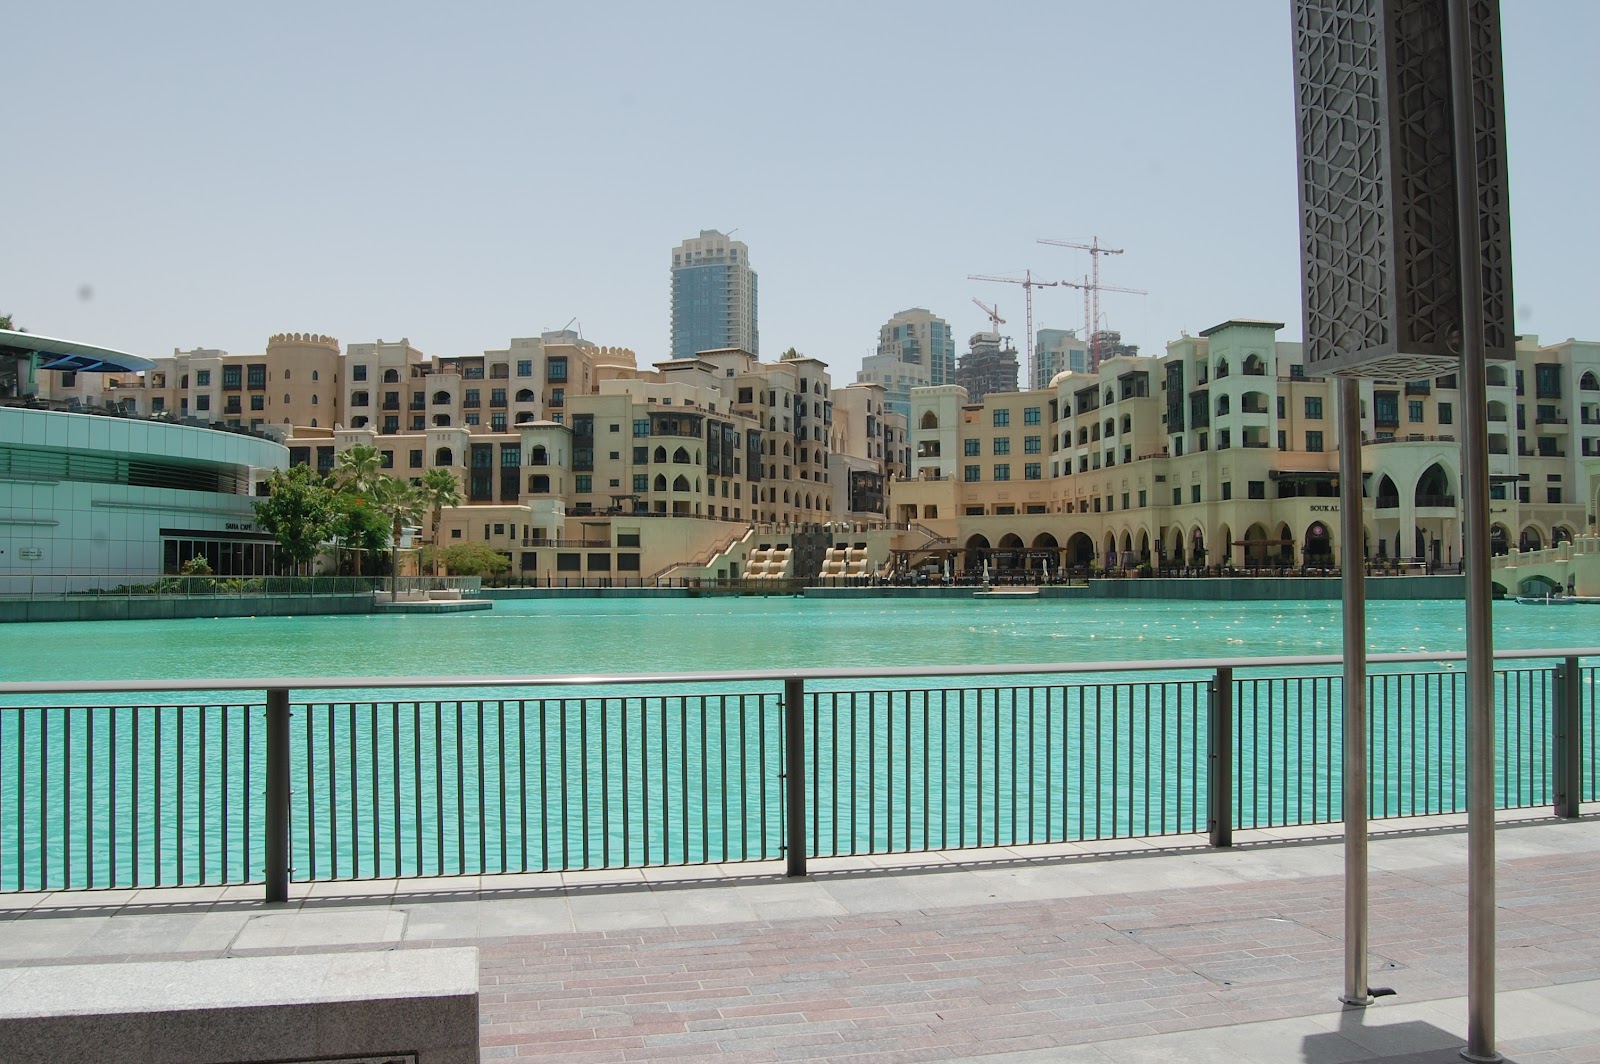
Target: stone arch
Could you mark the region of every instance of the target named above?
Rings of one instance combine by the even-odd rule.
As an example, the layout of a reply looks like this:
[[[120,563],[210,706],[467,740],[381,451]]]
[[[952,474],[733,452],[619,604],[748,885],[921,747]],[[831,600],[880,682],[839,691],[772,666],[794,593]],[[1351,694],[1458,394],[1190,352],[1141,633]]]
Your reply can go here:
[[[1148,563],[1151,557],[1150,542],[1150,535],[1147,529],[1140,529],[1139,552],[1139,558],[1141,562]]]
[[[1326,521],[1314,521],[1307,527],[1304,538],[1305,561],[1309,565],[1333,565],[1333,544],[1331,528]]]
[[[1115,401],[1115,395],[1114,391],[1111,387],[1107,387],[1104,392],[1103,399],[1103,405],[1108,406],[1112,405]]]
[[[1503,387],[1507,384],[1506,369],[1501,365],[1491,363],[1486,370],[1486,382],[1489,387]]]
[[[1066,565],[1075,568],[1084,568],[1090,565],[1095,557],[1095,548],[1091,538],[1085,533],[1080,531],[1072,534],[1069,538],[1066,545]]]
[[[665,464],[667,461],[667,452],[664,446],[658,445],[653,452],[652,461],[658,464]]]
[[[1199,565],[1205,564],[1209,555],[1203,528],[1197,524],[1189,534],[1189,551],[1192,564]]]
[[[1262,390],[1246,391],[1241,397],[1241,412],[1246,413],[1264,414],[1270,412],[1267,395]]]
[[[1414,505],[1418,507],[1430,506],[1439,507],[1453,507],[1455,503],[1454,479],[1439,462],[1434,462],[1426,468],[1418,478],[1414,494]]]
[[[1524,525],[1519,534],[1518,540],[1519,548],[1524,551],[1535,551],[1543,549],[1544,538],[1540,528],[1536,523],[1530,521]]]
[[[1258,522],[1252,524],[1245,530],[1243,546],[1243,564],[1250,568],[1256,568],[1270,563],[1270,545],[1268,541],[1268,533],[1265,527]]]
[[[1586,371],[1580,379],[1579,388],[1585,391],[1600,391],[1600,377],[1593,371]]]
[[[935,412],[931,410],[926,410],[923,415],[920,422],[920,428],[924,430],[936,430],[939,426],[938,418]]]
[[[664,474],[657,474],[654,479],[653,486],[653,490],[660,492],[664,492],[668,490],[668,483]]]
[[[1263,375],[1265,371],[1264,363],[1260,355],[1251,352],[1244,360],[1242,364],[1242,371],[1247,375]]]
[[[531,474],[528,479],[528,489],[530,493],[539,494],[549,493],[550,489],[550,477],[546,474]]]
[[[672,461],[675,464],[690,464],[690,458],[688,450],[684,447],[680,446],[673,452]]]
[[[1491,526],[1490,533],[1490,540],[1491,556],[1502,556],[1509,553],[1510,541],[1509,529],[1501,523],[1496,523]]]
[[[690,482],[685,474],[679,474],[674,480],[672,484],[672,490],[676,492],[686,492],[691,490]]]
[[[356,415],[352,420],[352,428],[364,428],[369,422],[369,418],[364,415]]]
[[[1219,564],[1229,565],[1233,564],[1234,545],[1232,541],[1233,537],[1231,526],[1226,523],[1221,523],[1214,541],[1215,547],[1215,556],[1213,560]]]
[[[549,459],[548,452],[545,446],[541,445],[534,445],[529,452],[529,465],[542,466],[549,464]]]
[[[515,398],[515,402],[531,402],[535,400],[535,393],[530,389],[524,388],[517,391]]]
[[[441,447],[436,450],[434,458],[434,465],[440,467],[448,467],[454,465],[453,453],[450,447]]]
[[[1375,503],[1376,509],[1390,509],[1397,508],[1399,504],[1399,492],[1394,480],[1385,473],[1379,478],[1376,490]]]
[[[1230,414],[1230,396],[1226,393],[1219,393],[1216,398],[1215,403],[1215,415],[1220,417]]]
[[[432,405],[448,405],[451,401],[451,397],[449,392],[444,390],[440,390],[433,393],[432,400]]]
[[[1107,531],[1104,535],[1101,547],[1101,560],[1104,568],[1113,568],[1117,563],[1117,542],[1115,533]]]
[[[1040,532],[1034,538],[1030,549],[1037,551],[1045,551],[1058,552],[1060,548],[1055,536],[1048,532]]]
[[[517,413],[515,423],[519,425],[531,423],[536,420],[536,416],[534,412],[525,410]]]
[[[1279,563],[1286,566],[1292,566],[1294,562],[1294,547],[1292,531],[1286,522],[1280,522],[1277,534],[1277,558]]]
[[[433,415],[433,425],[436,427],[449,427],[451,424],[451,415],[443,413]]]
[[[1551,546],[1558,546],[1564,543],[1569,543],[1574,541],[1574,533],[1570,526],[1557,524],[1551,527]]]
[[[1113,417],[1109,417],[1104,420],[1102,427],[1102,439],[1112,439],[1116,434],[1116,419]]]
[[[384,370],[383,379],[383,383],[397,383],[401,380],[397,369],[392,368]]]
[[[1126,435],[1132,431],[1132,426],[1131,415],[1123,414],[1121,421],[1121,432]]]
[[[1216,362],[1214,377],[1221,379],[1227,377],[1230,371],[1228,360],[1224,357],[1219,357]]]

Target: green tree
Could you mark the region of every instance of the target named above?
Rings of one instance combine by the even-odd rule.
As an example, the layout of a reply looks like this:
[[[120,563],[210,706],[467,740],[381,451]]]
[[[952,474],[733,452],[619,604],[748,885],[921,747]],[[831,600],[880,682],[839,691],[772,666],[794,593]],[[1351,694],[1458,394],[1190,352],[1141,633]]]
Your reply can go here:
[[[400,545],[404,526],[419,520],[426,505],[422,492],[407,481],[381,473],[373,484],[369,494],[371,507],[389,523],[391,530],[391,599],[397,598]]]
[[[330,535],[338,543],[341,555],[354,554],[353,572],[358,575],[372,572],[372,567],[363,561],[368,558],[376,558],[387,551],[390,537],[390,525],[387,517],[370,504],[373,490],[370,486],[364,494],[330,489],[334,514]]]
[[[336,518],[333,493],[309,466],[299,465],[275,472],[267,480],[268,495],[254,504],[256,522],[276,539],[280,549],[294,564],[297,572],[303,572],[305,565],[314,558],[320,545],[330,538]]]
[[[0,314],[0,329],[22,332],[23,330],[17,327],[13,321],[13,316],[9,313],[4,314]]]
[[[374,446],[357,444],[338,454],[330,478],[335,488],[360,495],[370,490],[379,478],[386,475],[382,471],[382,453]]]
[[[431,530],[430,541],[433,545],[434,568],[436,577],[444,574],[443,558],[439,549],[439,540],[443,508],[458,506],[463,501],[455,474],[448,469],[436,467],[426,471],[422,478],[420,490],[431,517]]]
[[[436,564],[442,564],[453,575],[495,576],[508,571],[511,566],[511,560],[485,543],[477,542],[467,542],[452,545],[436,552]]]

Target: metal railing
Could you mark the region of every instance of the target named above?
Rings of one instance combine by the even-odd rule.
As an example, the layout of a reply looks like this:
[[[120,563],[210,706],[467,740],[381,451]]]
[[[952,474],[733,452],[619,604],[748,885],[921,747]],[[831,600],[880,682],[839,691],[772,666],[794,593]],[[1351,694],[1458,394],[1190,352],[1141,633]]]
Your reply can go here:
[[[0,598],[54,599],[159,597],[163,598],[348,595],[388,589],[387,578],[359,576],[221,575],[196,576],[143,573],[0,573]]]
[[[1206,832],[1213,845],[1230,845],[1233,830],[1331,822],[1342,817],[1340,657],[1195,661],[581,677],[271,679],[217,689],[211,681],[0,684],[0,852],[0,891],[262,882],[269,900],[285,897],[289,882],[738,862],[785,858],[790,875],[805,874],[806,859]],[[1567,818],[1596,796],[1597,648],[1501,653],[1494,692],[1498,803],[1505,809],[1548,805]],[[1465,683],[1460,654],[1372,655],[1368,694],[1370,803],[1374,817],[1418,816],[1464,810]]]

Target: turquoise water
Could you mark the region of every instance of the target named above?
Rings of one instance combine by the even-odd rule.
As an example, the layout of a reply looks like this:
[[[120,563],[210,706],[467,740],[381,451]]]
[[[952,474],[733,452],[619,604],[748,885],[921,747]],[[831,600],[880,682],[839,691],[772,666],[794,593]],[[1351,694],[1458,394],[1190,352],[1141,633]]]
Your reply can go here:
[[[370,675],[376,676],[615,673],[770,668],[1125,661],[1142,662],[1227,656],[1286,656],[1339,653],[1341,646],[1341,605],[1336,602],[1205,604],[1042,600],[1003,602],[869,600],[856,603],[790,598],[497,602],[492,611],[440,616],[280,617],[0,625],[0,679],[41,681]],[[1464,606],[1458,601],[1373,602],[1368,605],[1369,652],[1450,652],[1464,649]],[[1494,611],[1496,649],[1539,649],[1600,641],[1600,611],[1499,603]]]
[[[783,712],[776,678],[789,668],[1157,661],[1338,654],[1342,632],[1339,603],[997,602],[758,599],[502,601],[490,612],[440,616],[255,618],[0,627],[0,677],[41,681],[216,678],[221,685],[261,677],[571,674],[771,670],[774,681],[683,687],[296,691],[290,734],[292,863],[296,880],[772,859],[784,853]],[[1140,674],[1129,668],[1070,678],[1014,677],[1001,682],[812,684],[806,710],[808,851],[817,855],[923,850],[1204,830],[1208,695],[1204,674]],[[139,706],[108,700],[0,712],[0,889],[259,881],[265,744],[262,707],[141,695]],[[1325,822],[1340,817],[1340,685],[1333,669],[1306,680],[1281,667],[1236,678],[1234,810],[1240,827]],[[1373,814],[1394,817],[1462,808],[1465,718],[1462,673],[1446,665],[1375,681],[1370,706]],[[1549,801],[1549,664],[1503,667],[1497,691],[1498,801],[1508,807]],[[1463,604],[1425,601],[1369,604],[1369,651],[1448,653],[1464,647]],[[1529,651],[1592,642],[1585,609],[1496,605],[1496,647]],[[1595,668],[1584,677],[1586,715],[1593,735]]]

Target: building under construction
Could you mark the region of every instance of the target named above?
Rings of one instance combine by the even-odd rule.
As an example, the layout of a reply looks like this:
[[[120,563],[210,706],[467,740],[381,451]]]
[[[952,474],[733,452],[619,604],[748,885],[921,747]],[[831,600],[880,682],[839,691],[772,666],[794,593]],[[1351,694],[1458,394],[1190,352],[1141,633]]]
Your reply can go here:
[[[1114,357],[1134,357],[1138,355],[1139,346],[1122,343],[1121,331],[1109,330],[1100,330],[1095,333],[1090,342],[1091,356],[1094,362],[1093,369],[1098,370],[1098,363]]]
[[[961,358],[956,370],[956,382],[968,392],[968,402],[977,403],[990,393],[1017,392],[1019,367],[1016,349],[1009,338],[1002,338],[997,332],[981,332],[972,335],[969,341],[970,351]]]

